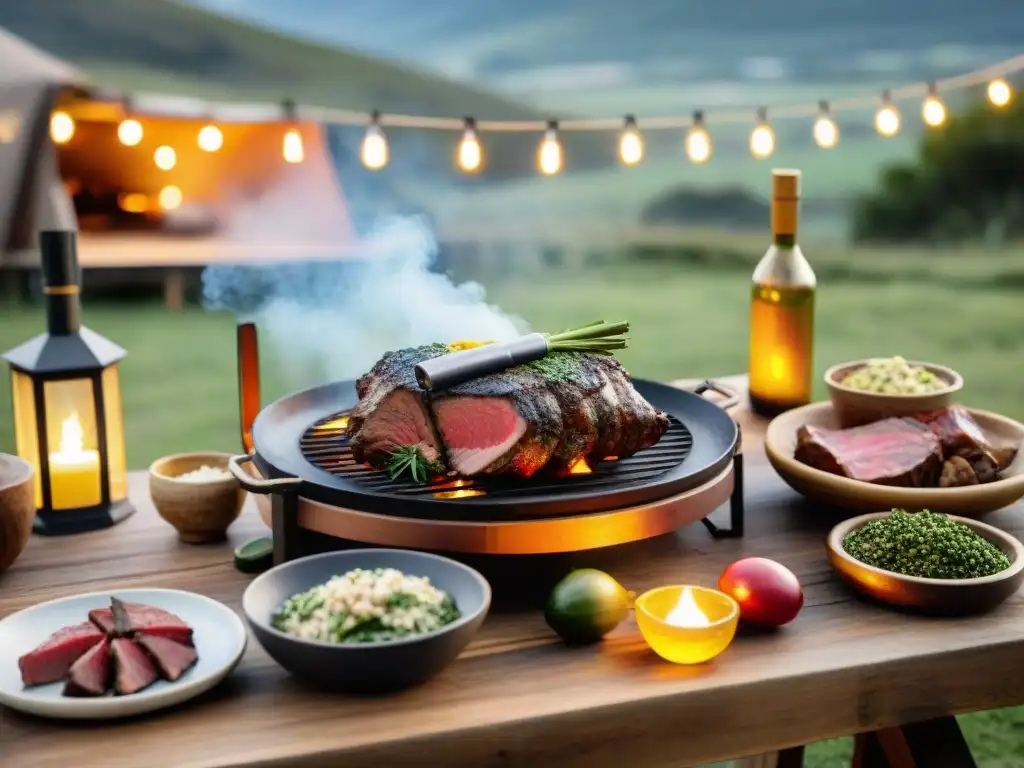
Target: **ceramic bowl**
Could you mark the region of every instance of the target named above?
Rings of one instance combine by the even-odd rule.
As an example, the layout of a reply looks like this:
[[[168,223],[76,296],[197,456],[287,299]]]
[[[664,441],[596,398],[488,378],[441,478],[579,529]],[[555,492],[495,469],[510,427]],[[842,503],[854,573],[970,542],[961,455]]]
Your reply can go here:
[[[831,367],[824,374],[825,383],[842,427],[858,426],[889,417],[904,416],[940,409],[952,404],[954,396],[963,388],[963,379],[958,373],[946,367],[919,361],[908,361],[910,365],[925,368],[946,383],[946,387],[936,392],[924,394],[884,394],[853,389],[840,383],[847,375],[870,363],[871,358],[838,364]]]
[[[310,556],[280,565],[256,578],[245,591],[242,601],[243,611],[258,642],[277,663],[308,684],[331,691],[358,693],[395,691],[421,683],[434,676],[454,661],[478,631],[490,608],[491,592],[489,584],[478,572],[456,561],[436,555],[396,549],[361,549]],[[286,599],[356,568],[394,568],[406,574],[428,577],[432,584],[452,596],[461,614],[460,618],[437,631],[400,640],[365,643],[338,644],[300,639],[273,628],[271,619]]]
[[[845,552],[843,542],[846,536],[874,520],[889,516],[889,512],[862,515],[847,520],[833,527],[827,540],[828,556],[833,567],[843,579],[855,589],[878,601],[905,609],[941,615],[962,615],[990,610],[1014,594],[1024,580],[1024,545],[1014,537],[992,526],[967,518],[951,516],[952,519],[967,526],[1002,550],[1010,560],[1010,567],[999,573],[986,577],[958,580],[925,578],[906,576],[867,565]]]
[[[635,601],[634,610],[639,629],[647,644],[662,658],[677,664],[700,664],[715,658],[730,645],[736,633],[739,617],[739,606],[733,598],[717,590],[695,586],[664,586],[645,592]],[[679,609],[702,613],[708,622],[706,626],[688,626],[689,621],[672,621],[670,614]],[[681,599],[688,588],[691,592],[694,602],[688,606]]]
[[[225,539],[227,529],[240,514],[247,494],[234,477],[229,474],[225,478],[198,482],[191,482],[179,479],[181,475],[206,466],[227,471],[227,464],[230,454],[205,452],[178,454],[158,459],[149,467],[149,486],[151,498],[160,516],[177,529],[181,540],[191,543],[201,543]]]
[[[1020,450],[1014,462],[1000,474],[1000,479],[992,483],[950,488],[911,488],[886,486],[867,483],[828,473],[794,459],[798,428],[809,425],[832,429],[840,428],[839,419],[831,403],[823,402],[798,408],[776,417],[769,425],[765,434],[765,451],[772,466],[789,486],[809,499],[835,507],[859,511],[882,511],[900,508],[911,510],[928,509],[932,511],[975,517],[1009,506],[1024,497],[1024,447]],[[989,438],[1001,444],[1021,446],[1024,441],[1024,424],[987,411],[967,409]]]
[[[36,509],[35,502],[34,469],[27,461],[12,455],[0,453],[0,573],[10,567],[23,551],[31,535]]]

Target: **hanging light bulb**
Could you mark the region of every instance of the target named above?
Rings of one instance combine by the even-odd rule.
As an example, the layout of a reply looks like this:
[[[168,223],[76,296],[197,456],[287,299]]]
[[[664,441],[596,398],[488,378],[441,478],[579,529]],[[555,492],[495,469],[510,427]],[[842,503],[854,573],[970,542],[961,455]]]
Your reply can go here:
[[[829,105],[827,101],[819,101],[819,116],[816,121],[813,128],[813,133],[814,139],[818,146],[822,148],[827,149],[835,147],[838,141],[839,135],[839,130],[837,125],[830,115]]]
[[[154,161],[158,168],[165,171],[170,171],[176,166],[176,151],[171,147],[166,145],[162,145],[155,150],[154,155]]]
[[[161,189],[158,196],[158,202],[161,208],[167,211],[174,210],[181,206],[183,197],[182,192],[178,186],[170,185]]]
[[[1013,93],[1011,86],[1002,77],[989,82],[987,89],[987,95],[990,102],[995,106],[1000,107],[1004,107],[1009,104],[1012,99]]]
[[[558,136],[558,121],[552,120],[547,123],[547,129],[538,148],[538,166],[541,173],[548,176],[557,174],[562,168],[563,159],[562,154],[562,148]]]
[[[624,129],[620,137],[619,146],[619,153],[622,163],[628,166],[635,166],[643,159],[644,151],[644,144],[635,117],[627,114],[624,121]]]
[[[764,159],[768,157],[773,153],[775,146],[775,135],[767,121],[767,111],[764,107],[757,111],[758,123],[751,133],[749,145],[751,152],[755,158]]]
[[[456,165],[465,173],[475,173],[481,169],[483,160],[482,147],[477,133],[475,119],[467,116],[464,121],[464,131],[457,147]]]
[[[125,146],[131,147],[138,145],[141,141],[144,133],[142,124],[136,119],[132,118],[126,118],[119,123],[117,130],[118,141]]]
[[[297,122],[297,112],[295,103],[290,100],[285,100],[282,105],[284,123],[288,123],[291,127],[287,128],[283,136],[282,145],[282,154],[284,161],[290,164],[296,164],[304,162],[304,149],[302,136],[298,129],[294,127]]]
[[[380,111],[374,111],[371,115],[370,121],[363,139],[361,147],[361,158],[365,167],[374,171],[383,169],[389,163],[389,149],[386,137],[381,126],[381,115]]]
[[[695,111],[693,117],[693,123],[686,137],[685,145],[688,158],[695,164],[703,164],[710,158],[712,151],[712,143],[704,121],[703,111]]]
[[[882,103],[875,115],[875,126],[878,133],[886,137],[891,137],[897,134],[900,128],[901,121],[899,111],[892,103],[890,91],[884,91],[882,95]]]
[[[53,141],[58,144],[65,144],[72,138],[75,132],[75,123],[73,119],[67,112],[61,111],[57,111],[52,113],[50,121],[50,134]]]
[[[200,149],[207,152],[217,152],[223,145],[223,133],[217,126],[211,123],[203,127],[199,132],[197,138],[197,142]]]
[[[928,87],[928,93],[922,104],[922,116],[925,123],[930,127],[938,127],[945,123],[947,116],[947,110],[943,102],[939,97],[936,85],[932,82]]]

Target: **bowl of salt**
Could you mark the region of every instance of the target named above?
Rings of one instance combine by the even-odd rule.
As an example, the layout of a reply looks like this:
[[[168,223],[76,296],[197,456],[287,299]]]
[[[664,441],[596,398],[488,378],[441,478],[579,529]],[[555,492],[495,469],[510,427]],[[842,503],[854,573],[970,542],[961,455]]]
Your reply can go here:
[[[149,485],[150,495],[159,515],[176,529],[181,540],[190,543],[202,543],[223,540],[229,527],[240,514],[247,494],[227,468],[229,453],[201,452],[171,455],[157,460],[149,467]]]

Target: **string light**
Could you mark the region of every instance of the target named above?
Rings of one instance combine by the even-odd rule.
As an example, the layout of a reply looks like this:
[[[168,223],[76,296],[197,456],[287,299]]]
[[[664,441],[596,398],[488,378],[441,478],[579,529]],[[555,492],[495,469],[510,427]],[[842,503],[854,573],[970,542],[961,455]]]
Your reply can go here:
[[[474,173],[480,170],[483,160],[482,149],[476,129],[475,119],[466,116],[464,129],[457,151],[456,164],[461,170],[467,173]]]
[[[891,137],[896,135],[900,129],[901,121],[899,112],[892,102],[891,92],[887,90],[882,93],[882,103],[876,112],[874,121],[877,132],[884,137]]]
[[[925,123],[930,127],[939,127],[946,121],[947,115],[947,111],[945,105],[939,97],[936,85],[932,82],[928,87],[928,94],[922,104],[922,116]]]
[[[764,159],[768,157],[773,153],[775,146],[775,135],[767,121],[767,110],[762,108],[757,111],[758,124],[751,133],[750,140],[750,151],[757,159]]]
[[[813,137],[818,146],[824,149],[828,149],[836,146],[839,136],[839,130],[837,125],[830,115],[829,105],[827,101],[819,101],[819,116],[816,121],[813,128]]]
[[[562,150],[558,135],[558,122],[553,120],[548,122],[546,131],[538,148],[538,166],[541,173],[548,176],[555,175],[561,170],[563,161]]]
[[[211,123],[203,127],[199,132],[197,138],[197,142],[200,149],[207,152],[217,152],[223,145],[223,132],[216,126]]]
[[[292,127],[284,132],[282,143],[282,155],[285,162],[292,164],[302,163],[304,159],[304,147],[301,133],[296,128]],[[285,100],[282,105],[285,121],[293,125],[297,122],[296,105],[292,100]]]
[[[1003,78],[997,78],[989,83],[987,89],[987,97],[994,106],[1000,107],[1004,107],[1008,105],[1012,99],[1013,93],[1011,86]]]
[[[635,117],[627,114],[624,121],[625,125],[619,141],[619,155],[623,164],[629,166],[637,165],[643,159],[644,149],[643,139],[639,131]]]
[[[710,136],[706,128],[703,112],[697,110],[693,115],[693,123],[687,134],[685,143],[687,156],[694,164],[703,164],[710,158],[713,148]]]
[[[175,167],[177,160],[175,151],[171,146],[163,145],[157,148],[154,153],[154,162],[159,169],[166,171],[170,171]]]
[[[50,134],[53,141],[58,144],[64,144],[71,140],[75,132],[75,123],[73,119],[67,112],[61,111],[56,111],[51,115],[50,124]]]
[[[161,208],[168,211],[177,209],[181,205],[183,198],[182,192],[178,186],[170,185],[161,189],[158,197],[158,201]]]
[[[130,147],[137,146],[142,140],[144,133],[142,123],[133,118],[126,118],[119,123],[117,131],[118,139],[122,145]]]
[[[386,137],[380,124],[381,116],[380,112],[375,111],[371,114],[370,122],[363,139],[361,149],[362,162],[366,168],[376,171],[384,168],[389,163],[389,149]]]

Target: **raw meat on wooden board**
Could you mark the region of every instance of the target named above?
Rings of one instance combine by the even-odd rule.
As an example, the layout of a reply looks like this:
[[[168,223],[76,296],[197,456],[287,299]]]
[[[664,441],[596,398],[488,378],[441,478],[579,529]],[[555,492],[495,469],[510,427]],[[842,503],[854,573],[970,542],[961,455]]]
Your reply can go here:
[[[68,673],[71,667],[80,657],[105,638],[105,633],[88,621],[59,629],[39,646],[20,657],[18,663],[23,683],[27,686],[48,684],[63,679]]]
[[[439,471],[465,476],[512,475],[527,478],[546,466],[559,472],[583,460],[592,464],[610,457],[626,457],[655,444],[668,428],[668,417],[648,403],[633,386],[625,369],[612,357],[591,353],[553,352],[545,358],[427,395],[416,382],[414,368],[418,363],[448,353],[446,345],[436,344],[386,353],[355,385],[360,401],[350,414],[347,431],[355,460],[383,467],[396,447],[417,446],[426,460],[437,463]]]

